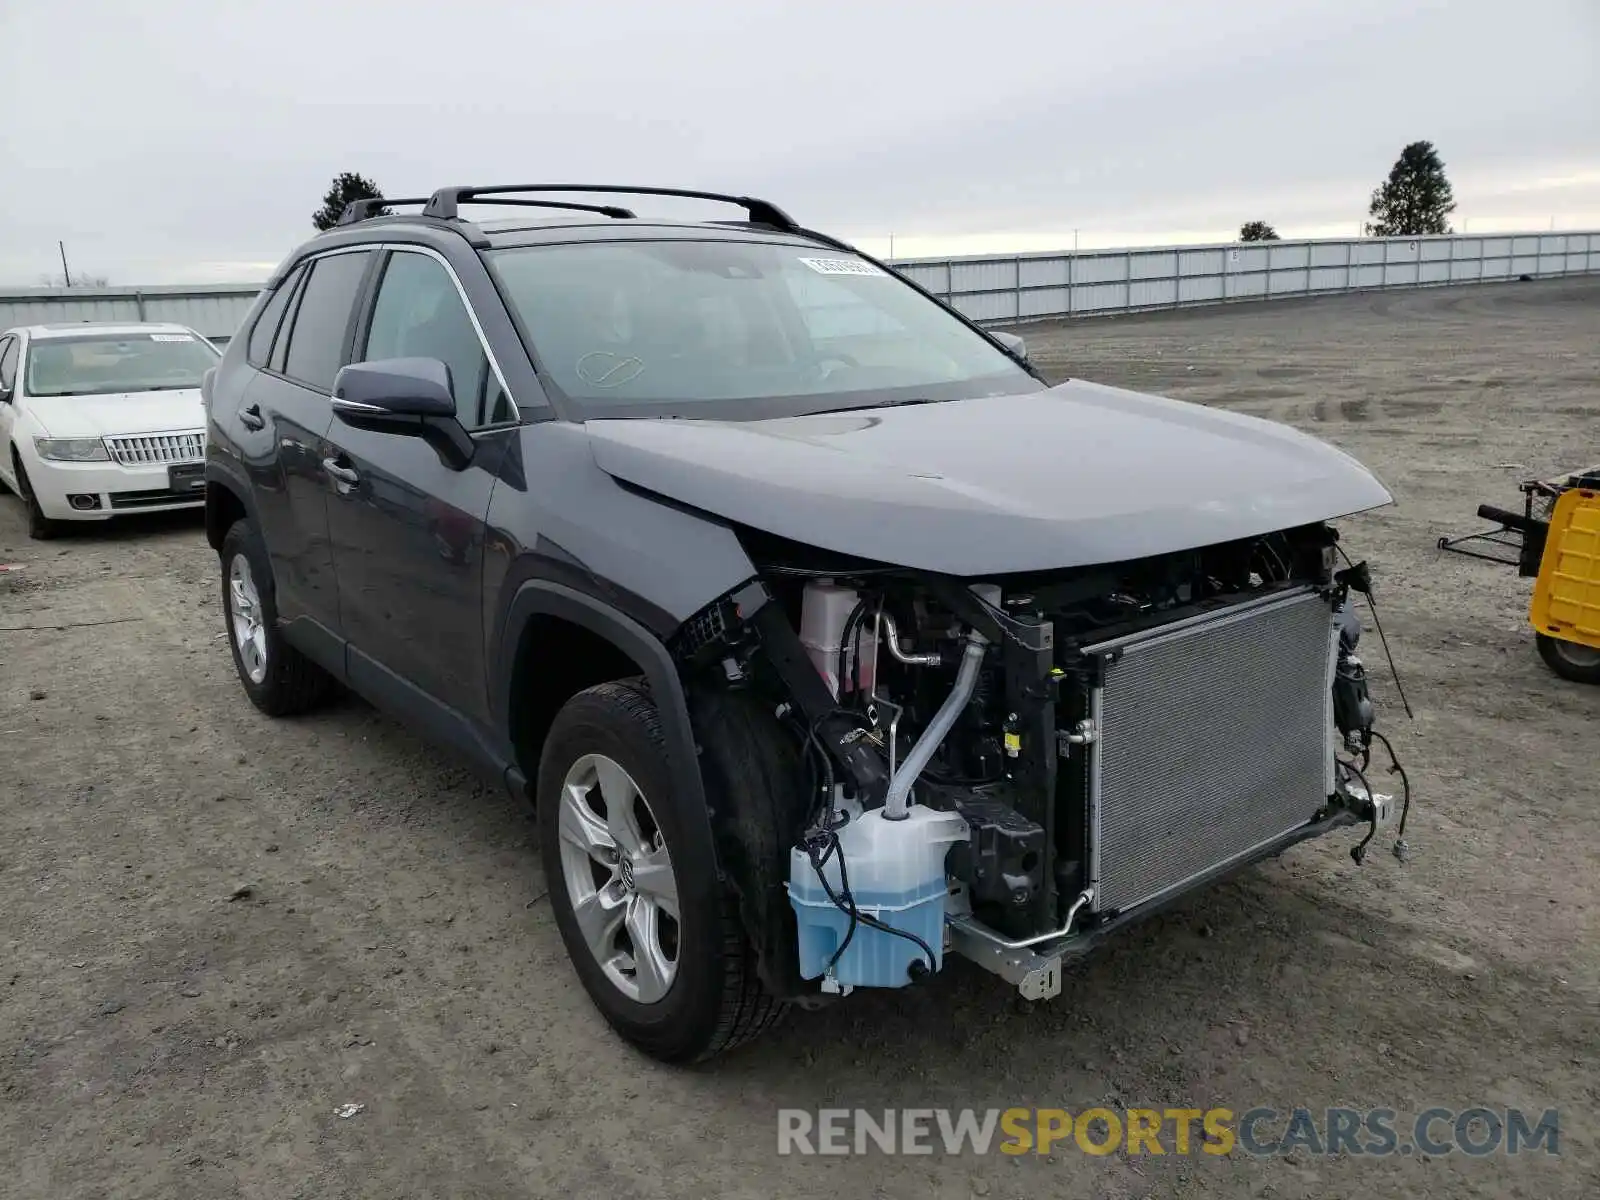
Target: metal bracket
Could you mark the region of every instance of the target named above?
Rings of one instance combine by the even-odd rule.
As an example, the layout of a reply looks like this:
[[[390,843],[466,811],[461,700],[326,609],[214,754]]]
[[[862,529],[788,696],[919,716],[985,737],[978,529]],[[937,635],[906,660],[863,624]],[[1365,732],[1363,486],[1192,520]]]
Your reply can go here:
[[[1028,949],[1008,949],[979,933],[968,924],[969,918],[961,917],[949,919],[950,949],[1016,986],[1021,996],[1031,1001],[1050,999],[1060,994],[1062,981],[1062,956],[1058,954],[1046,956],[1037,954]]]
[[[1397,818],[1398,808],[1393,795],[1375,792],[1370,795],[1373,808],[1373,820],[1377,829],[1382,830],[1394,824]]]
[[[1093,890],[1085,889],[1074,899],[1061,928],[1023,939],[1008,940],[979,922],[968,913],[946,914],[946,926],[950,949],[1016,985],[1024,998],[1031,1000],[1047,999],[1060,994],[1063,950],[1042,954],[1035,953],[1032,947],[1046,943],[1058,943],[1068,938],[1079,911],[1093,899]]]

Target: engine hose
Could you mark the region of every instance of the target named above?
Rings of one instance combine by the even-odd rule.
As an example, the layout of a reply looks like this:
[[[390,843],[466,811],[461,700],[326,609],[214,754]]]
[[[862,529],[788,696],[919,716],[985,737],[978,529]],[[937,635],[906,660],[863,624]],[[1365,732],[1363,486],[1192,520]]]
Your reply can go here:
[[[942,705],[891,778],[885,800],[884,819],[901,820],[906,818],[910,790],[937,751],[971,697],[988,645],[988,639],[975,628],[969,632],[954,686]]]

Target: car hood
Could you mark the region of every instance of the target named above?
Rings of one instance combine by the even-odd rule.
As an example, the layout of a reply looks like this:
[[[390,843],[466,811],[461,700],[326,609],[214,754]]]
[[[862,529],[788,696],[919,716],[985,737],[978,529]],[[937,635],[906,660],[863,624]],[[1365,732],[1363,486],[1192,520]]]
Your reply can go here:
[[[1244,415],[1080,381],[1070,381],[1038,393],[765,420],[606,419],[587,423],[597,464],[614,478],[708,513],[808,545],[886,563],[963,576],[1042,570],[1120,561],[1238,539],[1364,511],[1392,501],[1373,474],[1344,452],[1287,426]]]
[[[91,437],[202,430],[206,426],[199,388],[190,389],[74,396],[30,397],[29,409],[49,436],[58,438]]]

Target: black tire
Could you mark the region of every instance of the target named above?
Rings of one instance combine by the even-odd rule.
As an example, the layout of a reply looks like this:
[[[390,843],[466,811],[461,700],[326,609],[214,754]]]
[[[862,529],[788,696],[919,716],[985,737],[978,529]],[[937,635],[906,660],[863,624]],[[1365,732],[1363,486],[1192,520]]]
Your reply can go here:
[[[1569,681],[1600,685],[1600,654],[1586,647],[1542,634],[1537,634],[1536,639],[1539,652],[1544,661],[1556,674]]]
[[[38,540],[52,540],[63,532],[65,523],[45,516],[33,492],[20,458],[13,449],[13,461],[18,487],[18,494],[25,507],[28,518],[28,532],[31,539]]]
[[[238,520],[228,529],[219,552],[222,607],[225,630],[238,677],[249,699],[261,712],[274,717],[297,715],[311,710],[325,702],[338,688],[335,680],[286,641],[279,626],[269,560],[255,526],[247,519]],[[240,555],[247,563],[258,594],[265,645],[265,670],[262,679],[254,681],[245,665],[234,629],[231,605],[230,572],[234,559]]]
[[[684,802],[673,787],[657,708],[641,680],[627,680],[596,685],[570,698],[557,715],[544,742],[536,789],[541,850],[550,901],[561,936],[581,982],[604,1018],[622,1037],[652,1057],[674,1065],[702,1061],[746,1043],[776,1023],[786,1007],[760,986],[753,954],[740,923],[736,902],[719,885],[709,862],[697,862]],[[563,787],[569,772],[585,755],[603,754],[627,771],[643,795],[673,863],[678,909],[675,975],[662,998],[648,1005],[631,998],[610,980],[579,929],[561,855],[560,821]]]

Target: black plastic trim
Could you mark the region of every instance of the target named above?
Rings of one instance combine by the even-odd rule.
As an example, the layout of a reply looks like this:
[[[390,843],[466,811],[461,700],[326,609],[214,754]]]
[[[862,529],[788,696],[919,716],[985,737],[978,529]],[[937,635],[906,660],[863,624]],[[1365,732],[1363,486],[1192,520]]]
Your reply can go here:
[[[685,866],[692,878],[711,871],[720,878],[707,799],[684,690],[672,660],[664,644],[640,624],[593,596],[545,579],[522,583],[510,602],[496,645],[495,711],[504,719],[511,710],[512,689],[515,685],[516,649],[528,624],[535,616],[552,616],[574,623],[608,640],[642,668],[659,713],[667,749],[668,765],[682,805],[686,828],[691,831],[692,844],[684,848]],[[507,785],[513,785],[508,771]]]

